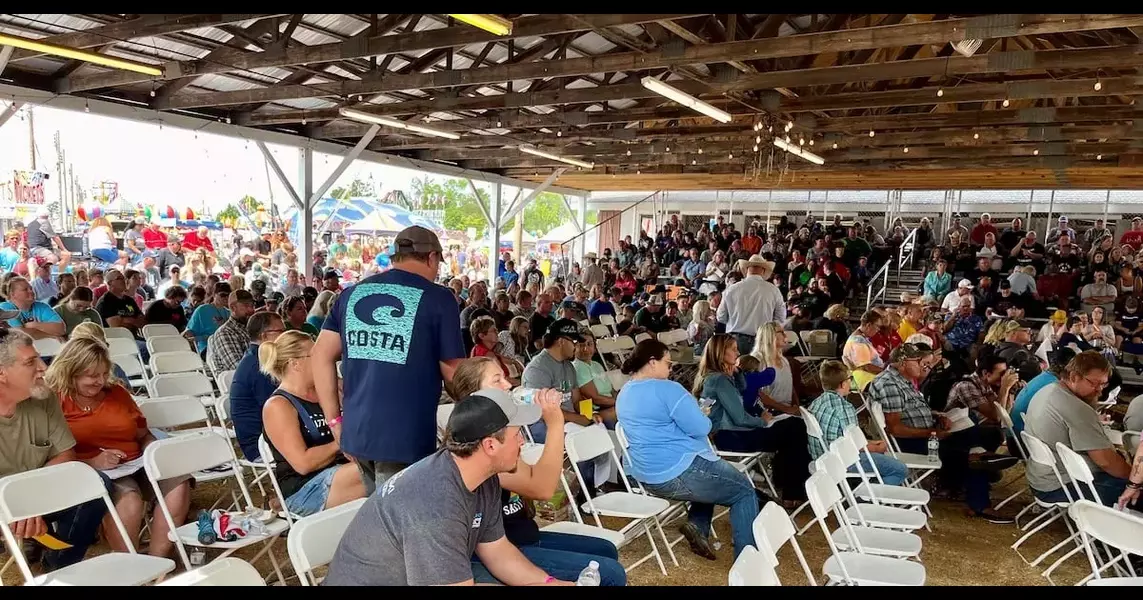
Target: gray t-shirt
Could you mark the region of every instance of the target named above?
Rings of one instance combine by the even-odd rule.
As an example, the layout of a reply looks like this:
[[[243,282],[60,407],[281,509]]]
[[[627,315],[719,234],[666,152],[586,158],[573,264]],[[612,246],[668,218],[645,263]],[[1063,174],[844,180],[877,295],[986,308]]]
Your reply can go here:
[[[496,541],[504,537],[501,504],[501,489],[498,477],[490,477],[473,492],[466,488],[456,464],[447,450],[440,450],[394,475],[363,504],[346,531],[336,551],[323,586],[423,586],[456,584],[473,578],[471,560],[477,545]]]
[[[1036,393],[1031,400],[1025,421],[1025,431],[1045,443],[1055,455],[1055,443],[1060,442],[1081,455],[1093,473],[1098,474],[1103,471],[1086,455],[1088,451],[1113,448],[1113,444],[1107,436],[1095,409],[1073,394],[1062,384],[1057,382],[1048,385]],[[1045,492],[1057,490],[1060,486],[1050,468],[1028,460],[1026,471],[1030,487]],[[1064,483],[1071,481],[1057,455],[1057,468]]]
[[[135,242],[134,246],[140,253],[146,249],[143,233],[132,228],[130,228],[124,232],[124,249],[128,250],[132,247],[131,242]]]
[[[534,389],[544,389],[549,388],[564,391],[563,410],[570,412],[578,412],[572,403],[571,390],[577,388],[577,378],[573,361],[558,361],[545,349],[535,356],[526,366],[522,375],[522,384],[525,388]]]
[[[1143,395],[1140,395],[1131,401],[1129,405],[1123,420],[1124,431],[1143,431]]]

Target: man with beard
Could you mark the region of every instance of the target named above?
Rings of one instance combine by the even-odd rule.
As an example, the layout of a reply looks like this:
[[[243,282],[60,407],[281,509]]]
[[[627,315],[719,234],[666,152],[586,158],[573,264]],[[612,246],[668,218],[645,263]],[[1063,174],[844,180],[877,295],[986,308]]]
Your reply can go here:
[[[1077,355],[1065,367],[1058,382],[1047,385],[1033,396],[1026,414],[1024,431],[1045,443],[1055,455],[1055,444],[1060,443],[1080,454],[1094,475],[1094,485],[1100,498],[1092,498],[1087,486],[1067,481],[1072,497],[1088,498],[1113,507],[1127,487],[1131,466],[1117,451],[1105,432],[1097,411],[1094,407],[1108,383],[1112,367],[1098,351],[1086,351]],[[1029,484],[1038,499],[1048,502],[1066,502],[1065,493],[1051,469],[1029,460],[1026,472]]]
[[[230,317],[208,340],[206,358],[207,364],[215,374],[236,369],[251,342],[247,329],[247,321],[256,310],[253,295],[247,290],[236,290],[230,294],[228,301]]]
[[[21,331],[0,328],[0,478],[76,460],[75,442],[60,407],[60,402],[46,385],[43,378],[46,367],[34,347],[32,338]],[[7,525],[17,540],[26,540],[40,535],[49,534],[70,546],[62,550],[45,550],[41,561],[45,571],[52,571],[82,561],[89,546],[93,544],[106,510],[104,502],[99,498],[60,512],[14,522]],[[111,492],[110,481],[104,477],[104,483]]]

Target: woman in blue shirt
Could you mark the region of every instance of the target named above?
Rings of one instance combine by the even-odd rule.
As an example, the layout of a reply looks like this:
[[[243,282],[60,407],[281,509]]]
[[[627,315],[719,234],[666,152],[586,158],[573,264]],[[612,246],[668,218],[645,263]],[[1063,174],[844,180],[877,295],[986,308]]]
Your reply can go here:
[[[923,283],[923,296],[939,301],[943,301],[944,297],[952,290],[952,274],[947,272],[947,262],[942,258],[937,261],[935,270],[926,274]]]
[[[656,340],[646,340],[639,343],[622,366],[622,372],[633,377],[622,388],[617,399],[617,416],[628,442],[626,471],[642,484],[648,492],[662,498],[690,502],[688,521],[679,528],[694,553],[710,560],[716,559],[709,537],[715,504],[729,506],[735,557],[754,540],[752,524],[759,511],[759,500],[752,483],[746,475],[716,455],[707,437],[711,429],[711,422],[695,398],[680,384],[669,379],[671,361],[667,346]]]

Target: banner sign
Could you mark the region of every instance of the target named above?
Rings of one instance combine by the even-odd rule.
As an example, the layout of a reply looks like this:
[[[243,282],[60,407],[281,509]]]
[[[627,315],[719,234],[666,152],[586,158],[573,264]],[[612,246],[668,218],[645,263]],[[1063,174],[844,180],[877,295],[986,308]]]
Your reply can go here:
[[[45,204],[44,181],[49,177],[46,173],[35,171],[15,170],[13,178],[13,200],[15,204],[36,205],[41,205]]]

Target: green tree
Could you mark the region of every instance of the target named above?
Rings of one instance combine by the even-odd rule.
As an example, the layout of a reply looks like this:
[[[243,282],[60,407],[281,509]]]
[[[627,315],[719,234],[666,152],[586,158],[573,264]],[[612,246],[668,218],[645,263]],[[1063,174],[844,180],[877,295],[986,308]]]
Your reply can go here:
[[[362,197],[372,198],[377,196],[377,192],[375,184],[371,176],[367,179],[355,178],[348,187],[342,186],[336,187],[328,192],[329,196],[336,199],[342,199]]]
[[[241,218],[241,214],[236,206],[232,203],[227,205],[223,210],[218,213],[215,217],[218,221],[231,220],[237,220]]]

